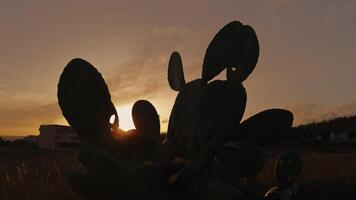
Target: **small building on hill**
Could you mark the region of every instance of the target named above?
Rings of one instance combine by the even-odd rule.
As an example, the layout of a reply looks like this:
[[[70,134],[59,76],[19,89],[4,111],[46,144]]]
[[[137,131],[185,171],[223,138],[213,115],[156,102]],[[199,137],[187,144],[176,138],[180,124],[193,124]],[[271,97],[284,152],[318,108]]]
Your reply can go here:
[[[76,133],[75,132],[70,126],[58,125],[53,124],[49,125],[41,125],[39,129],[40,133],[40,134],[37,138],[37,143],[40,148],[51,149],[53,150],[58,149],[75,148],[80,146],[80,143]]]
[[[331,132],[330,135],[331,140],[346,140],[350,137],[349,136],[348,132],[341,132],[339,133]]]

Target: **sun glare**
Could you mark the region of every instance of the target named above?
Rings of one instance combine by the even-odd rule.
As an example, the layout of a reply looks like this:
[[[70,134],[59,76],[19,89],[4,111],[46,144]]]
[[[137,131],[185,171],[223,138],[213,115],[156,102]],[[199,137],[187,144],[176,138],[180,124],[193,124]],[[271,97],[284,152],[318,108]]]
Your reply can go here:
[[[117,106],[116,109],[118,113],[119,119],[119,128],[125,131],[127,131],[135,128],[133,122],[131,113],[132,107],[132,105],[126,105],[124,106]]]

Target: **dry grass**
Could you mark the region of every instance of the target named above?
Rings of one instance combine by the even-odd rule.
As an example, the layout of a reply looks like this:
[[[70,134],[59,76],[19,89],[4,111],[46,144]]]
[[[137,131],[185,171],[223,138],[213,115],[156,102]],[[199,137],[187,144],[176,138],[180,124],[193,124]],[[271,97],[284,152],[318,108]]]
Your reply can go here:
[[[309,199],[326,199],[324,200],[333,199],[356,199],[356,153],[345,152],[335,153],[309,152],[300,152],[304,161],[304,168],[302,173],[298,180],[300,190],[298,199],[308,200]],[[264,169],[258,174],[257,179],[263,189],[267,189],[274,185],[273,171],[274,161],[277,157],[276,155],[272,155],[268,160]]]
[[[33,151],[20,151],[0,150],[0,200],[34,199],[38,200],[51,199],[78,199],[66,183],[66,175],[70,170],[80,168],[80,165],[75,161],[74,152]],[[356,164],[356,153],[322,153],[300,152],[304,160],[304,171],[299,179],[300,191],[299,199],[307,200],[308,199],[356,199]],[[274,161],[280,151],[269,154],[265,168],[257,175],[257,182],[259,190],[263,192],[274,185],[273,170]]]
[[[0,200],[21,200],[34,199],[38,200],[51,199],[78,199],[66,183],[66,175],[71,169],[80,167],[75,161],[73,152],[62,152],[40,151],[1,151],[0,156]]]

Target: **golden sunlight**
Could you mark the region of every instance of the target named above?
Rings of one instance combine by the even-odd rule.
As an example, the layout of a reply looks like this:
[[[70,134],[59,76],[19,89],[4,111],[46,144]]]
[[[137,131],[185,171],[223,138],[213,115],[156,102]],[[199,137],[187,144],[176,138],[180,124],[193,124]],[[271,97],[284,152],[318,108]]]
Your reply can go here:
[[[125,131],[127,131],[135,128],[133,122],[131,113],[132,107],[132,105],[126,105],[124,106],[116,106],[116,109],[118,113],[119,119],[119,128]]]

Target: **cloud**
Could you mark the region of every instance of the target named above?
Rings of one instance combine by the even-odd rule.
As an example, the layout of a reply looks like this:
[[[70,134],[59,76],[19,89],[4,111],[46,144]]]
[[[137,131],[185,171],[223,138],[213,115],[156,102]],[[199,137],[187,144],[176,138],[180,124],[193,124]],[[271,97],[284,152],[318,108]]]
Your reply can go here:
[[[5,91],[5,87],[1,85],[1,82],[0,84],[0,98],[5,97],[6,92]]]
[[[5,97],[7,87],[7,83],[1,76],[0,83],[0,97]],[[0,67],[0,74],[2,74],[1,70],[2,71]]]
[[[106,81],[109,87],[113,101],[119,105],[134,103],[137,99],[150,99],[155,97],[160,94],[164,89],[169,90],[167,79],[166,70],[170,53],[180,47],[182,41],[190,38],[195,35],[189,35],[189,30],[183,27],[171,26],[165,27],[153,27],[143,40],[143,41],[130,59],[122,65],[117,67],[117,71],[107,78]],[[63,119],[60,109],[56,102],[39,104],[39,99],[31,93],[18,93],[9,89],[6,82],[0,80],[0,96],[5,98],[0,99],[0,134],[22,134],[37,133],[39,125],[49,123],[57,123],[59,119]],[[164,119],[162,123],[168,123]]]
[[[162,65],[164,61],[160,60],[161,55],[159,51],[153,49],[146,55],[140,53],[134,57],[122,66],[119,69],[114,76],[110,77],[107,81],[113,100],[119,103],[124,104],[129,103],[143,97],[150,97],[155,95],[159,87],[157,74],[153,73],[151,74],[149,70],[158,66]]]
[[[178,36],[176,35],[184,36],[189,34],[190,32],[187,28],[175,26],[170,26],[166,27],[154,27],[152,31],[154,35],[171,35]]]
[[[166,89],[168,89],[167,74],[166,74],[169,56],[174,51],[181,48],[182,43],[187,43],[188,40],[195,36],[187,28],[175,26],[169,26],[165,27],[154,27],[145,37],[141,45],[134,55],[129,61],[118,67],[118,70],[110,77],[107,80],[114,103],[124,104],[131,103],[141,98],[152,98],[158,95]]]
[[[320,104],[308,102],[303,102],[293,105],[288,106],[285,108],[293,112],[294,116],[294,125],[298,125],[302,124],[315,122],[345,116],[349,116],[356,115],[356,100],[339,106],[332,107],[328,107]]]
[[[7,106],[3,104],[0,108],[0,135],[13,134],[24,134],[29,133],[29,131],[35,132],[38,127],[42,124],[53,123],[59,119],[62,115],[59,107],[57,103],[52,103],[41,105],[29,102],[28,103],[21,102],[17,103],[10,104],[13,106]]]
[[[356,115],[356,101],[354,101],[337,107],[325,113],[320,117],[323,119],[327,119],[344,116],[349,116]]]
[[[305,123],[309,123],[314,122],[320,120],[320,118],[321,114],[326,112],[324,107],[321,106],[321,105],[314,103],[306,102],[302,102],[294,105],[287,106],[286,109],[291,111],[294,115],[294,124],[297,125]]]

